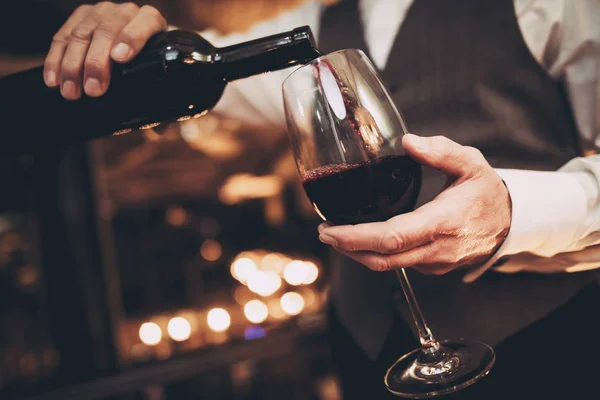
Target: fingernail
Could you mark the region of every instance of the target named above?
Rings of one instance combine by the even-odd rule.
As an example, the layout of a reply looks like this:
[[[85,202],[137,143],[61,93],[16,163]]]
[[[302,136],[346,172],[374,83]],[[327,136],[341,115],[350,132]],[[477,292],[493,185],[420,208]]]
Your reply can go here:
[[[61,92],[63,96],[64,97],[68,99],[74,99],[78,97],[78,90],[76,84],[72,81],[65,81],[62,86]]]
[[[319,240],[324,243],[329,245],[334,246],[338,243],[337,242],[334,237],[331,236],[326,234],[320,234],[319,236]]]
[[[325,229],[328,227],[329,227],[329,225],[325,223],[323,223],[318,226],[318,232],[320,233]]]
[[[85,83],[85,84],[84,88],[87,95],[92,97],[96,97],[101,95],[102,93],[102,86],[99,80],[95,78],[88,78]]]
[[[47,86],[56,86],[57,84],[56,73],[53,71],[47,71],[45,77],[45,81]]]
[[[128,59],[131,52],[131,50],[130,46],[124,43],[119,43],[114,47],[112,52],[112,56],[115,60],[124,61]]]

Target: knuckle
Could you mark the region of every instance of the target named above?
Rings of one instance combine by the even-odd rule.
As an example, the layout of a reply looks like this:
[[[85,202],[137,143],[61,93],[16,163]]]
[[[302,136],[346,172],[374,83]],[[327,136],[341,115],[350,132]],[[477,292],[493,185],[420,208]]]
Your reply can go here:
[[[456,151],[456,144],[449,139],[444,137],[442,137],[439,142],[440,152],[446,156],[447,157],[453,157]]]
[[[376,272],[382,272],[387,271],[391,269],[391,266],[389,261],[388,258],[384,257],[378,257],[372,264],[368,266],[370,269]]]
[[[474,147],[470,146],[466,146],[465,149],[469,156],[473,158],[482,159],[483,159],[483,155],[480,150]]]
[[[58,69],[59,65],[58,61],[49,59],[46,59],[44,63],[44,68],[46,71],[51,70],[55,71],[54,70]]]
[[[127,44],[131,46],[133,46],[140,41],[141,37],[141,33],[130,28],[130,27],[126,27],[118,34],[118,38],[117,42],[122,42]]]
[[[441,136],[433,136],[429,137],[426,137],[425,140],[428,148],[430,149],[434,149],[437,147],[439,147],[439,145],[443,139],[443,137]]]
[[[109,64],[103,60],[97,57],[92,56],[87,58],[84,65],[85,71],[87,75],[91,75],[97,77],[104,77],[107,73],[108,68]]]
[[[118,31],[118,25],[114,21],[110,20],[105,20],[100,23],[93,34],[95,38],[95,36],[99,36],[103,38],[112,39],[117,35]]]
[[[439,240],[443,240],[449,236],[453,236],[459,228],[454,221],[454,215],[446,215],[438,219],[439,221],[434,222],[434,226],[435,232],[434,236],[429,238],[429,242],[435,244]]]
[[[354,234],[346,235],[341,235],[336,238],[337,242],[337,246],[342,248],[348,251],[355,251],[362,250],[360,245],[354,240],[358,235],[354,233],[358,228],[353,224],[351,232]]]
[[[440,135],[436,135],[427,138],[428,141],[430,146],[434,148],[439,148],[443,150],[449,148],[451,148],[453,143],[451,140],[444,136]]]
[[[61,68],[61,75],[66,79],[73,79],[79,77],[82,67],[79,63],[66,59],[62,61]]]
[[[55,34],[52,39],[52,42],[56,44],[64,45],[68,44],[69,40],[69,36],[62,32],[59,32]]]
[[[161,16],[158,22],[161,28],[166,30],[168,26],[167,20],[161,14]]]
[[[431,244],[445,237],[450,230],[454,227],[457,216],[455,210],[440,209],[436,213],[432,213],[426,221],[427,231],[422,233],[422,244]]]
[[[141,7],[140,11],[142,11],[146,14],[152,17],[157,19],[159,18],[163,19],[162,15],[159,10],[152,6],[148,5],[145,5]]]
[[[87,26],[83,26],[81,25],[72,30],[72,31],[70,35],[70,40],[76,41],[82,43],[90,43],[93,36],[94,31],[95,30]]]
[[[427,143],[430,153],[434,160],[434,166],[437,168],[444,168],[449,159],[454,157],[455,148],[454,143],[447,138],[443,136],[433,136],[428,138],[427,139],[428,143]]]
[[[95,7],[89,4],[82,4],[84,5],[80,5],[75,9],[74,14],[76,13],[79,14],[85,14],[90,12],[90,11]]]
[[[401,235],[397,232],[389,230],[385,232],[381,237],[377,246],[377,250],[383,253],[394,253],[402,249],[403,245],[405,241]]]
[[[484,171],[489,164],[480,150],[476,148],[468,146],[464,149],[465,155],[468,159],[472,165],[472,169],[475,174],[479,174]]]
[[[108,1],[103,1],[96,3],[95,8],[96,10],[103,11],[113,6],[114,4]]]
[[[465,148],[465,152],[468,158],[475,163],[480,165],[484,165],[486,163],[485,158],[480,150],[476,148],[469,146]]]
[[[461,222],[461,218],[465,217],[461,209],[459,212],[455,211],[452,213],[448,211],[447,213],[434,222],[436,236],[429,239],[433,242],[440,237],[441,239],[457,235],[462,229]],[[469,204],[470,208],[473,205]]]
[[[337,247],[347,251],[355,251],[356,247],[354,243],[350,240],[343,238],[337,238],[336,240],[335,247]]]
[[[133,14],[139,11],[139,6],[132,2],[125,2],[127,3],[122,3],[120,6],[123,11],[128,14]]]

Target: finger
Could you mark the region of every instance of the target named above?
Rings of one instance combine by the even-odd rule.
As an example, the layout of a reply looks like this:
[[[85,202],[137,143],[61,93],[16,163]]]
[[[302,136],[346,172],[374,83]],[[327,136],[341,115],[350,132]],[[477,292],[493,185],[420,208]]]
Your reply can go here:
[[[347,256],[364,265],[374,271],[380,272],[403,268],[407,268],[416,265],[420,265],[424,263],[427,258],[432,252],[432,244],[426,244],[399,254],[390,255],[386,255],[373,252],[363,251],[346,251],[342,249],[336,248],[337,251]]]
[[[416,247],[433,240],[437,234],[440,220],[439,213],[431,203],[410,213],[399,215],[387,221],[354,225],[347,225],[326,227],[321,229],[319,239],[325,243],[347,251],[369,251],[384,254],[392,254],[402,252]]]
[[[85,93],[91,97],[98,97],[103,95],[106,91],[110,83],[111,65],[110,52],[117,36],[120,32],[137,13],[137,7],[133,4],[123,5],[115,7],[109,18],[100,23],[95,31],[85,59],[83,80]]]
[[[422,164],[440,170],[449,175],[459,177],[465,177],[472,176],[480,172],[487,164],[485,159],[479,150],[471,147],[463,146],[443,136],[427,137],[420,137],[412,134],[408,134],[403,137],[402,145],[411,157]]]
[[[427,275],[433,275],[438,276],[443,275],[459,267],[455,265],[450,264],[446,264],[440,263],[442,264],[422,265],[416,264],[409,267],[415,270],[422,274]]]
[[[326,222],[325,223],[321,223],[318,227],[318,232],[321,233],[324,229],[329,227],[332,226],[332,225]]]
[[[81,96],[82,90],[82,86],[83,68],[85,59],[95,31],[99,23],[99,18],[96,13],[92,13],[72,30],[70,39],[61,64],[60,75],[61,93],[66,99],[75,100]]]
[[[115,45],[112,50],[111,55],[113,60],[117,62],[127,62],[134,58],[142,49],[148,40],[155,34],[167,30],[167,22],[159,11],[154,7],[145,5],[141,7],[135,18],[129,22],[129,23],[120,33],[115,41]]]
[[[420,246],[402,253],[391,255],[384,255],[372,252],[349,252],[336,248],[337,251],[347,256],[364,265],[374,271],[380,272],[404,268],[413,268],[424,274],[433,275],[442,275],[460,266],[460,265],[447,262],[440,258],[440,248],[443,248],[443,244],[435,243]]]
[[[377,253],[364,251],[347,251],[337,247],[334,247],[336,251],[354,260],[372,270],[380,272],[385,271],[392,269],[388,256],[382,255]]]
[[[77,8],[66,22],[54,36],[48,53],[45,60],[44,67],[44,80],[47,86],[52,87],[58,86],[60,82],[58,78],[60,74],[60,68],[65,51],[67,47],[72,30],[83,21],[94,7],[88,5],[84,5]]]

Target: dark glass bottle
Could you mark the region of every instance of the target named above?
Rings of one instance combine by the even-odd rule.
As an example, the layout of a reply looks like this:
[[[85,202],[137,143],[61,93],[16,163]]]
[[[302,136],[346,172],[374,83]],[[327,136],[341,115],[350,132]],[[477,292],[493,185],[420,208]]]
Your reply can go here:
[[[149,41],[141,53],[130,63],[113,66],[112,76],[108,92],[100,98],[83,97],[76,101],[69,101],[63,98],[58,89],[44,86],[42,66],[0,79],[0,137],[0,153],[26,151],[113,134],[121,134],[134,130],[152,127],[164,122],[181,121],[202,115],[216,105],[228,82],[258,74],[308,62],[318,56],[313,37],[309,27],[302,27],[291,31],[224,48],[216,48],[198,34],[182,31],[171,31],[158,34]]]

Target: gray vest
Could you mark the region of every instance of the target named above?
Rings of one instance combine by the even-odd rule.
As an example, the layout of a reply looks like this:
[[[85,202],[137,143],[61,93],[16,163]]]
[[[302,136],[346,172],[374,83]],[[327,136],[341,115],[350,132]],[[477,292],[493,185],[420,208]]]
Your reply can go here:
[[[577,132],[563,87],[549,77],[532,56],[520,32],[512,0],[416,0],[408,12],[393,46],[386,68],[381,74],[411,131],[422,136],[444,135],[461,144],[479,148],[493,167],[538,170],[555,170],[579,154]],[[564,303],[594,278],[592,273],[544,275],[525,274],[505,275],[490,271],[476,282],[468,285],[461,282],[462,272],[455,272],[441,277],[425,276],[409,271],[421,307],[434,333],[438,339],[463,337],[485,341],[494,345],[543,317]],[[379,354],[397,309],[413,326],[394,273],[376,273],[346,258],[335,258],[333,283],[333,302],[340,319],[357,342],[372,359]],[[362,32],[357,0],[345,0],[326,10],[322,18],[319,46],[325,52],[347,48],[359,48],[368,51]],[[437,171],[425,169],[419,205],[432,200],[442,189],[446,178]]]

